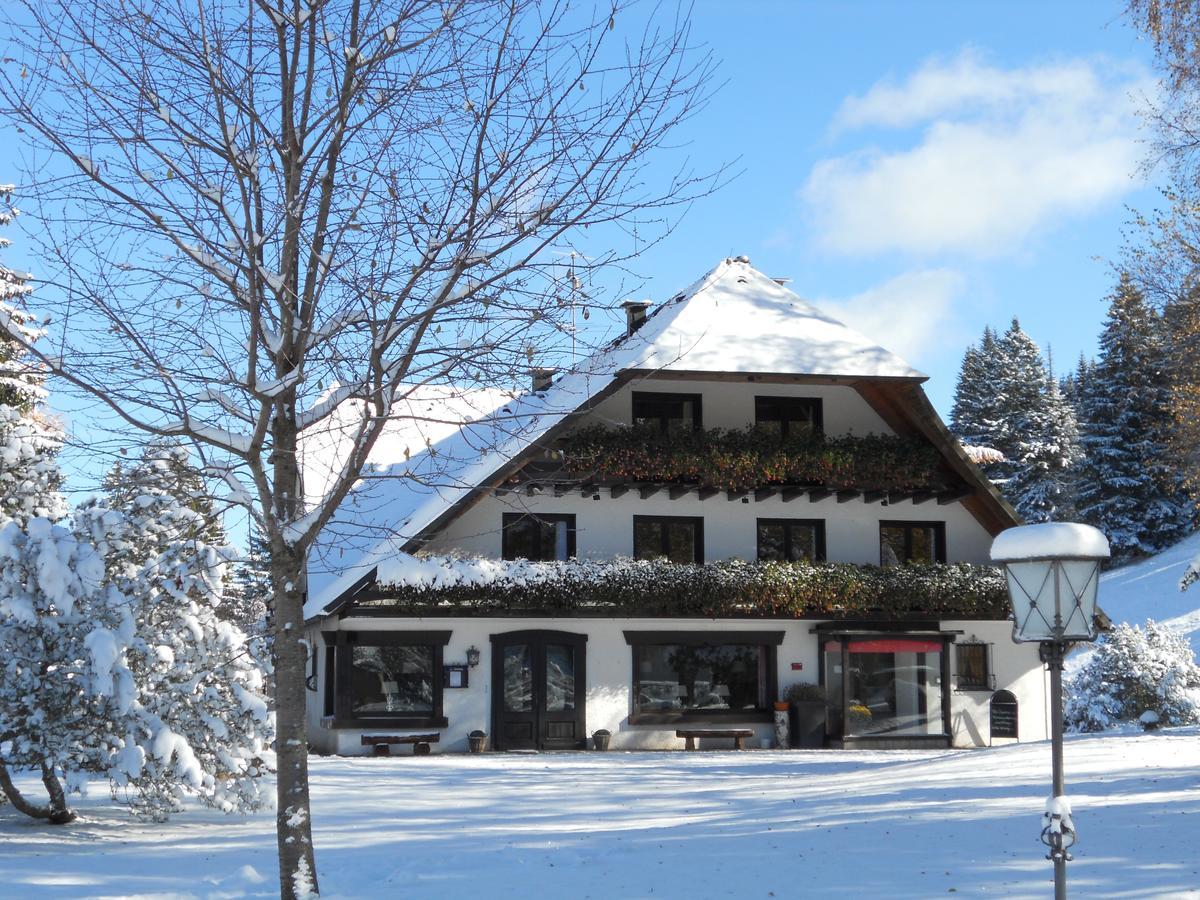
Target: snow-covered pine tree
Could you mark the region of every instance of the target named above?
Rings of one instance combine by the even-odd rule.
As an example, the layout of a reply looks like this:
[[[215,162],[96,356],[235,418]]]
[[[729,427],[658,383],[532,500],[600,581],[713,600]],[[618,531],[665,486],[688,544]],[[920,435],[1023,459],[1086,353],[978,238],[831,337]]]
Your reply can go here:
[[[54,824],[64,824],[76,818],[68,804],[66,787],[79,775],[106,771],[121,730],[119,722],[132,701],[132,685],[123,667],[119,636],[131,632],[132,620],[106,601],[112,596],[103,587],[104,565],[99,553],[65,529],[37,516],[23,522],[8,518],[0,519],[0,696],[0,789],[19,811]],[[9,774],[18,768],[39,772],[50,799],[45,807],[20,793]]]
[[[1082,429],[1082,409],[1083,399],[1088,389],[1095,372],[1095,363],[1089,359],[1081,352],[1074,371],[1068,373],[1060,378],[1059,383],[1060,392],[1071,405],[1075,413],[1078,425]]]
[[[1080,517],[1107,533],[1115,562],[1156,552],[1180,539],[1190,527],[1193,511],[1168,460],[1166,442],[1170,424],[1169,390],[1165,372],[1161,322],[1127,274],[1123,274],[1111,297],[1108,314],[1100,340],[1100,357],[1082,393],[1082,448],[1084,452],[1077,478],[1077,504]]]
[[[66,514],[66,505],[59,491],[62,479],[56,460],[62,438],[60,427],[45,411],[42,405],[45,395],[42,372],[6,331],[15,331],[29,341],[36,340],[40,333],[23,303],[31,291],[29,276],[9,268],[0,261],[0,514],[21,521],[37,516],[58,520]],[[0,226],[10,224],[19,212],[11,203],[12,185],[0,185]],[[0,249],[8,248],[10,241],[0,235]]]
[[[1000,486],[1005,496],[1027,523],[1040,522],[1071,517],[1072,511],[1072,470],[1079,457],[1077,428],[1073,411],[1060,392],[1056,381],[1048,374],[1039,349],[1014,318],[1009,329],[998,342],[998,372],[996,384],[996,421],[994,446],[1005,455],[1006,461],[993,467],[1002,482]]]
[[[205,542],[210,522],[203,512],[187,507],[157,480],[167,472],[162,455],[148,454],[146,468],[134,465],[137,494],[122,497],[128,508],[119,511],[99,501],[85,506],[76,517],[80,527],[103,551],[110,585],[125,597],[136,626],[124,652],[138,693],[135,714],[128,724],[121,761],[111,772],[115,796],[129,803],[137,814],[158,820],[177,809],[188,793],[224,811],[255,809],[262,803],[258,777],[263,771],[261,755],[272,738],[273,725],[263,692],[264,676],[242,630],[218,615],[228,577],[230,548]]]
[[[93,575],[97,557],[50,521],[63,517],[67,508],[59,489],[62,479],[57,460],[62,433],[42,407],[44,396],[41,373],[5,333],[0,336],[0,666],[0,790],[20,811],[58,824],[75,818],[67,804],[62,778],[70,771],[99,767],[106,747],[80,729],[94,717],[87,715],[89,702],[86,641],[91,620],[78,606],[98,585]],[[0,264],[0,324],[32,341],[39,335],[22,303],[30,292],[28,277]],[[8,775],[11,768],[29,768],[40,772],[50,798],[45,807],[20,794]],[[9,186],[0,186],[0,225],[9,224],[18,212],[11,205]],[[8,238],[0,238],[0,249],[9,246]]]
[[[995,447],[997,414],[997,384],[999,372],[999,359],[998,338],[989,325],[984,331],[978,346],[970,345],[965,352],[956,386],[949,428],[965,446]]]
[[[248,550],[233,566],[233,575],[227,587],[226,605],[233,608],[226,617],[238,624],[250,634],[265,633],[265,623],[271,598],[271,590],[269,566],[269,547],[257,529],[252,526],[248,535]]]

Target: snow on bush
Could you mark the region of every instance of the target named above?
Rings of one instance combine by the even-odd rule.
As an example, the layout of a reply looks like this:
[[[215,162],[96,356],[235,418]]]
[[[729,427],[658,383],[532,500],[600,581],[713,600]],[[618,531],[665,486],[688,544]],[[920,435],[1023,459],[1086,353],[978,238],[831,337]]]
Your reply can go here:
[[[122,627],[118,611],[104,606],[103,561],[93,548],[45,519],[35,518],[24,524],[11,519],[0,519],[0,736],[0,762],[9,769],[40,768],[70,780],[74,773],[103,771],[115,740],[112,723],[117,717],[119,674],[113,674],[119,652],[107,639]]]
[[[262,758],[272,737],[273,722],[265,700],[264,675],[250,651],[245,633],[218,615],[226,579],[227,553],[203,542],[204,516],[164,493],[146,493],[126,515],[95,502],[77,512],[78,527],[103,551],[110,585],[124,597],[136,626],[123,651],[137,691],[137,699],[121,733],[120,762],[110,772],[115,798],[128,803],[137,815],[157,820],[180,808],[186,795],[196,796],[212,807],[229,812],[257,809],[265,803],[258,780],[264,769]]]
[[[1097,643],[1090,659],[1066,685],[1065,725],[1071,730],[1087,732],[1098,731],[1136,722],[1147,728],[1163,725],[1200,724],[1200,671],[1189,643],[1176,632],[1149,619],[1143,628],[1122,623]]]

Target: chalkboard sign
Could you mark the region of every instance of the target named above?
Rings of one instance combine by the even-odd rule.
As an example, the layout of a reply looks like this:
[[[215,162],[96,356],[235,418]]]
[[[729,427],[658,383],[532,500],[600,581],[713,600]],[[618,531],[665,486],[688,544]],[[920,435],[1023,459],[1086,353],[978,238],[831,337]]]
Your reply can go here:
[[[1016,697],[1010,691],[1002,690],[994,693],[991,698],[990,705],[990,733],[992,738],[1018,738],[1018,705]]]

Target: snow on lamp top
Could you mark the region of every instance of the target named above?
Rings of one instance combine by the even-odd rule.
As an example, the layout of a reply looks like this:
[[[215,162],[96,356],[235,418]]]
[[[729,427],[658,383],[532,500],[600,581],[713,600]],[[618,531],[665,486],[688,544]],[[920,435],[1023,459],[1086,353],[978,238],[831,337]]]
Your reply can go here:
[[[994,539],[991,550],[992,562],[1019,560],[1060,558],[1079,559],[1105,559],[1110,557],[1109,542],[1102,532],[1089,525],[1074,523],[1043,523],[1010,528],[1004,531]]]
[[[1096,611],[1100,561],[1110,556],[1108,541],[1101,532],[1090,526],[1071,523],[1046,523],[1008,529],[994,539],[991,552],[992,561],[1004,564],[1013,615],[1015,641],[1060,642],[1094,640],[1097,634]]]

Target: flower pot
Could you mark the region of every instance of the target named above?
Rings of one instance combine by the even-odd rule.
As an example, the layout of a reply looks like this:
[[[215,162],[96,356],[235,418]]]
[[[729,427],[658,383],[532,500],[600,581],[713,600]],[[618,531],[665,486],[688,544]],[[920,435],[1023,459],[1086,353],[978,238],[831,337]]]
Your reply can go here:
[[[602,729],[597,731],[593,735],[593,746],[596,751],[608,751],[611,739],[611,732]]]
[[[781,701],[774,701],[774,709],[777,711],[788,711],[790,706],[789,702],[785,700]]]
[[[790,704],[789,715],[790,746],[794,749],[819,749],[825,745],[826,731],[826,706],[824,701],[794,701]]]
[[[469,749],[471,753],[481,753],[486,750],[487,736],[483,731],[476,730],[471,732],[468,737],[469,745]]]

